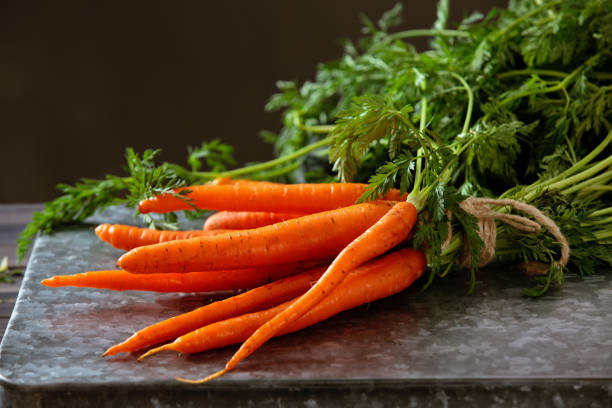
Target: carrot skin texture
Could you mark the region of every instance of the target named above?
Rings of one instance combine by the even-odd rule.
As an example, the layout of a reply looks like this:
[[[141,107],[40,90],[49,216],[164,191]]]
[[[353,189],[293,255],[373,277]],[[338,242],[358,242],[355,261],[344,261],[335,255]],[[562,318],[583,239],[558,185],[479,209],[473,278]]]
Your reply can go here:
[[[315,324],[343,311],[395,294],[405,289],[421,276],[426,267],[426,259],[422,252],[412,249],[402,249],[360,266],[354,271],[320,303],[297,320],[286,326],[278,335],[282,335],[296,331]],[[173,342],[149,351],[143,358],[162,350],[172,350],[185,353],[195,353],[242,342],[248,338],[256,329],[292,304],[296,300],[291,300],[272,308],[242,315],[205,326],[178,338]]]
[[[134,273],[151,273],[184,272],[263,266],[293,262],[310,259],[327,259],[336,255],[348,244],[375,223],[394,206],[394,202],[377,201],[314,214],[255,229],[230,232],[211,237],[198,237],[180,241],[172,241],[136,248],[120,257],[118,262],[119,268]]]
[[[244,211],[220,211],[208,217],[205,221],[203,229],[209,231],[222,229],[229,230],[237,230],[257,228],[299,217],[307,214],[297,213],[287,213]]]
[[[236,296],[212,303],[194,310],[157,323],[142,329],[126,340],[110,348],[105,352],[104,356],[112,355],[121,352],[130,352],[175,338],[209,324],[235,316],[271,307],[300,295],[308,290],[311,284],[321,276],[325,268],[319,267],[303,272],[299,274],[269,283]]]
[[[160,195],[140,202],[138,208],[139,213],[148,213],[152,212],[161,213],[182,210],[190,210],[194,208],[212,210],[245,211],[262,211],[292,213],[311,213],[329,210],[353,205],[357,200],[367,189],[368,184],[352,183],[300,184],[285,184],[247,182],[249,183],[211,184],[181,188],[176,191],[191,190],[184,196],[192,201],[188,202],[171,195]],[[383,199],[397,201],[402,199],[398,190],[391,190]]]
[[[404,240],[416,222],[417,218],[417,210],[410,202],[399,202],[376,223],[347,246],[342,251],[333,261],[324,274],[310,290],[290,306],[260,327],[252,336],[247,339],[227,364],[223,372],[231,370],[242,360],[247,357],[269,339],[283,330],[289,325],[318,304],[343,281],[349,272],[361,264],[389,250]]]
[[[117,249],[130,250],[137,247],[175,240],[186,239],[198,236],[210,236],[228,232],[218,229],[214,231],[190,230],[182,231],[164,230],[160,230],[117,224],[101,224],[96,227],[95,232],[98,237],[103,241],[108,243]]]
[[[154,274],[134,274],[121,270],[93,271],[70,275],[59,275],[43,280],[42,285],[49,287],[82,287],[120,291],[131,290],[167,293],[181,292],[185,293],[223,291],[227,290],[250,289],[296,274],[308,268],[313,263],[294,263],[267,267],[250,268],[230,270],[182,273]]]

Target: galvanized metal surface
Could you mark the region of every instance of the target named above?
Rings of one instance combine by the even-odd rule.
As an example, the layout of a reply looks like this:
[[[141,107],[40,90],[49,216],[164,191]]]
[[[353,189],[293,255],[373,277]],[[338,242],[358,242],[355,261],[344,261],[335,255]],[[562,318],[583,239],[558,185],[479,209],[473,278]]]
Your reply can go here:
[[[97,240],[91,226],[68,229],[37,239],[9,325],[0,349],[0,370],[5,406],[113,406],[134,407],[231,405],[240,406],[393,406],[397,405],[440,406],[453,401],[464,406],[525,406],[536,403],[540,406],[607,406],[612,400],[612,278],[609,273],[582,279],[570,277],[563,287],[538,300],[522,298],[521,289],[526,283],[511,266],[497,265],[480,274],[474,296],[465,295],[467,274],[458,274],[436,283],[431,289],[419,295],[420,282],[403,293],[339,315],[310,329],[272,340],[227,375],[203,386],[189,386],[175,381],[174,377],[200,378],[221,369],[234,351],[234,347],[187,356],[165,351],[137,363],[137,353],[101,358],[102,352],[144,326],[197,307],[218,298],[220,294],[158,294],[71,288],[52,289],[40,286],[40,280],[53,275],[112,268],[121,252]],[[92,221],[126,221],[126,212],[117,208]]]

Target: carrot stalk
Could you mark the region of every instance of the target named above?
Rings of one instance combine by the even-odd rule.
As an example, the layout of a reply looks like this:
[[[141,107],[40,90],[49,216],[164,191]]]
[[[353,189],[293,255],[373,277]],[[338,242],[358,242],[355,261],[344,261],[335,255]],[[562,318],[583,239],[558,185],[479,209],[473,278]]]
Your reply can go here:
[[[221,229],[230,230],[237,230],[257,228],[273,224],[306,215],[302,213],[283,213],[267,212],[245,211],[220,211],[208,217],[204,224],[204,231],[217,230]]]
[[[324,270],[322,266],[296,275],[272,282],[236,296],[201,307],[192,311],[160,322],[142,329],[126,340],[108,349],[103,356],[112,355],[121,352],[129,352],[172,339],[209,324],[235,316],[273,306],[293,298],[307,291],[311,284],[319,278]]]
[[[376,222],[393,207],[394,202],[379,201],[359,204],[335,210],[312,214],[264,227],[242,231],[234,231],[214,236],[197,237],[185,240],[168,242],[135,248],[121,256],[118,261],[120,268],[133,273],[158,273],[229,269],[270,265],[294,262],[303,260],[326,259],[336,256],[342,249]]]
[[[134,274],[121,270],[93,271],[70,275],[59,275],[43,280],[42,285],[50,287],[82,287],[122,291],[127,290],[150,291],[165,293],[178,292],[190,293],[195,292],[206,292],[245,289],[250,289],[289,276],[293,275],[313,266],[313,263],[293,263],[287,264],[263,267],[216,271],[180,273],[150,274],[146,275],[140,274]]]
[[[200,209],[238,211],[260,211],[294,213],[311,213],[330,210],[353,205],[357,200],[368,188],[368,184],[352,183],[301,184],[285,184],[250,182],[246,183],[213,184],[185,187],[176,191],[189,190],[184,196],[187,200],[168,194],[160,195],[140,202],[138,209],[140,213],[148,213],[152,212],[161,213],[182,210]],[[401,198],[398,190],[391,190],[383,199],[397,201]]]
[[[218,177],[206,184],[211,185],[223,185],[246,184],[258,185],[269,184],[274,184],[278,185],[279,183],[268,181],[259,180],[239,179],[235,179],[227,177]]]
[[[276,336],[294,332],[317,323],[343,311],[398,293],[412,284],[426,269],[426,259],[422,252],[411,249],[401,249],[360,266],[349,274],[346,279],[333,290],[323,301],[296,320],[285,326]],[[272,308],[242,315],[205,326],[178,338],[173,342],[151,350],[139,357],[139,360],[163,350],[172,350],[185,353],[194,353],[238,343],[245,340],[263,324],[289,307],[296,300],[292,300]],[[218,373],[201,380],[187,380],[179,377],[178,380],[191,383],[201,383],[217,377]]]
[[[100,224],[95,230],[98,237],[109,244],[118,249],[129,250],[141,246],[154,244],[168,241],[186,239],[198,236],[211,236],[223,233],[228,231],[218,229],[213,231],[193,230],[176,231],[170,230],[159,230],[147,228],[141,228],[133,226],[117,224]]]
[[[371,227],[342,250],[323,275],[309,291],[294,302],[286,309],[264,324],[246,340],[226,365],[222,372],[226,372],[232,369],[242,360],[251,354],[270,338],[281,332],[288,326],[314,307],[328,296],[330,292],[344,280],[348,273],[359,265],[389,250],[404,240],[411,230],[417,220],[417,211],[413,204],[406,202],[398,202],[393,208]]]

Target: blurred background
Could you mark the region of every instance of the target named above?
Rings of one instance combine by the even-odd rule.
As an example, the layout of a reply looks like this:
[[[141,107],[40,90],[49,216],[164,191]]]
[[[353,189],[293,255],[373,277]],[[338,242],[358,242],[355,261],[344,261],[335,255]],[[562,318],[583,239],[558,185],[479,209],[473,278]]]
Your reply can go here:
[[[317,63],[338,58],[341,52],[340,38],[359,38],[362,25],[358,16],[361,11],[375,21],[398,0],[287,1],[273,0],[229,2],[154,2],[14,1],[4,0],[0,6],[0,199],[0,203],[42,202],[58,196],[54,186],[59,183],[73,183],[82,177],[102,178],[107,174],[123,175],[124,149],[130,145],[139,152],[147,148],[162,148],[161,160],[185,164],[188,146],[199,146],[203,140],[219,139],[234,146],[239,164],[272,158],[272,148],[257,136],[261,130],[279,131],[281,114],[264,112],[264,105],[274,92],[276,80],[305,80],[313,78]],[[437,1],[404,1],[402,29],[429,28],[435,20]],[[474,10],[487,11],[493,6],[504,7],[507,0],[453,0],[451,4],[451,25]],[[423,50],[427,44],[426,38],[414,42]]]

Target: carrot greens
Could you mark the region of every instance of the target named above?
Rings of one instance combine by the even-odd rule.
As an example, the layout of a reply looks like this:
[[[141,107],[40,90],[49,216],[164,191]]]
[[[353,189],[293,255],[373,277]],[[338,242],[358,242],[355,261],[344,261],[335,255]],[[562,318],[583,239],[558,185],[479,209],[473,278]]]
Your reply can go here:
[[[59,186],[62,195],[38,212],[19,240],[19,255],[24,255],[34,236],[68,223],[79,222],[100,209],[117,204],[136,205],[140,200],[168,192],[186,200],[175,188],[201,184],[220,176],[288,182],[366,182],[370,185],[362,200],[374,199],[397,187],[420,212],[412,244],[427,250],[430,269],[427,285],[464,263],[469,269],[470,288],[474,287],[483,241],[478,233],[477,217],[465,211],[460,203],[471,197],[511,198],[535,206],[551,218],[569,240],[572,256],[567,268],[554,263],[562,251],[557,239],[545,232],[527,232],[497,223],[496,255],[550,265],[525,294],[536,296],[563,280],[563,274],[571,269],[584,275],[612,265],[612,163],[611,148],[612,132],[612,0],[514,0],[504,9],[493,9],[486,14],[472,13],[454,26],[449,23],[450,1],[440,0],[433,28],[401,30],[401,3],[375,21],[363,16],[364,36],[356,40],[345,40],[340,58],[318,65],[315,79],[302,84],[283,80],[265,108],[281,112],[283,125],[279,133],[262,132],[263,139],[274,144],[277,159],[233,169],[232,148],[216,140],[189,151],[188,168],[170,163],[155,164],[158,151],[148,150],[141,155],[127,149],[128,175]],[[177,218],[171,212],[158,218],[144,214],[146,224],[172,229]],[[430,37],[430,47],[422,52],[409,42],[414,37]],[[494,209],[509,216],[518,213],[505,205]]]

